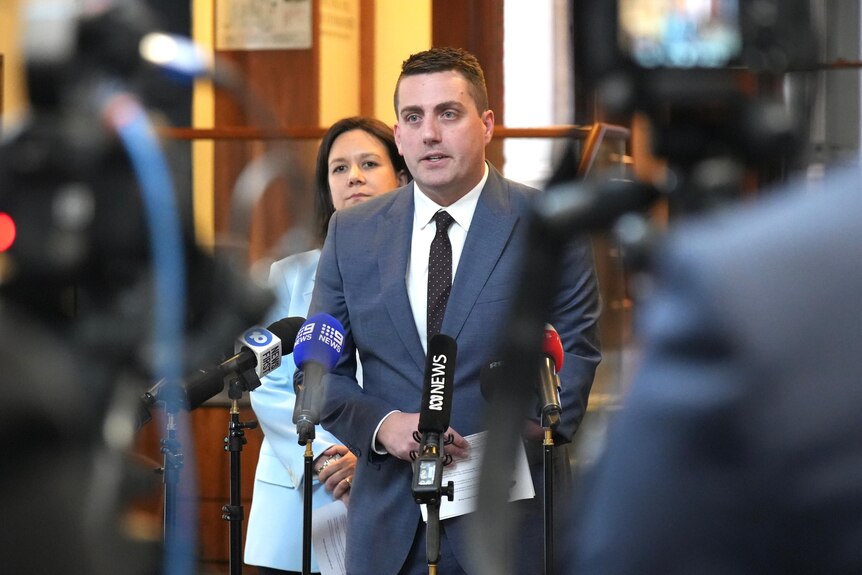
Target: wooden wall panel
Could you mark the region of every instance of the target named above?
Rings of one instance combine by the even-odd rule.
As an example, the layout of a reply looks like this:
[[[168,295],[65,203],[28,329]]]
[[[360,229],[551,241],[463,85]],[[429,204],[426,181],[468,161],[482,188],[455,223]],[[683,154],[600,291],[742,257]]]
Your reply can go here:
[[[233,127],[283,128],[317,127],[319,114],[319,2],[315,1],[313,11],[313,44],[311,49],[291,50],[217,51],[217,55],[232,65],[243,76],[246,92],[254,98],[242,107],[231,94],[216,92],[214,126],[218,128]],[[292,198],[305,198],[310,192],[309,169],[313,170],[315,145],[284,150],[286,166],[291,178],[273,184],[255,211],[249,237],[239,239],[249,241],[251,259],[255,260],[268,252],[296,220],[295,216],[311,204],[293,205]],[[217,237],[227,233],[230,219],[231,195],[238,177],[251,160],[276,142],[270,141],[216,142],[214,156],[214,220]]]
[[[495,114],[495,124],[504,125],[504,89],[503,56],[504,21],[503,0],[474,0],[467,2],[460,0],[434,0],[432,19],[432,40],[435,47],[451,46],[466,49],[477,57],[484,71],[489,99],[489,105]],[[498,169],[502,169],[504,159],[502,139],[496,137],[486,149],[486,156]]]
[[[360,110],[360,115],[374,117],[375,96],[374,75],[375,49],[375,0],[360,0],[360,7]]]

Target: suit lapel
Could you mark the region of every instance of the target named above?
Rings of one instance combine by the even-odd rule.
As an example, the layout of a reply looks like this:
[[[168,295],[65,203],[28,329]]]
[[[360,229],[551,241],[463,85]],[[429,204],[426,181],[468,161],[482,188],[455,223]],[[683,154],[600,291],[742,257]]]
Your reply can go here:
[[[458,267],[441,329],[443,333],[457,338],[460,333],[469,314],[507,244],[518,218],[511,210],[508,193],[498,172],[491,166],[488,179],[476,207]]]
[[[415,324],[406,286],[407,266],[411,248],[414,211],[413,188],[411,183],[394,201],[390,209],[383,217],[382,225],[378,226],[375,235],[375,246],[378,256],[379,274],[383,299],[396,332],[420,371],[424,371],[425,357]]]

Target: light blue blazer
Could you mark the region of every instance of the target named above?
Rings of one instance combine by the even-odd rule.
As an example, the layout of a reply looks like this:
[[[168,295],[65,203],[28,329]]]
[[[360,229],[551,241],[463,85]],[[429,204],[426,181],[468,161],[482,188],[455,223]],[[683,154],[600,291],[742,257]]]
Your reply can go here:
[[[293,375],[296,368],[292,355],[287,355],[278,369],[263,378],[259,387],[249,394],[253,409],[264,433],[264,438],[255,475],[253,496],[248,524],[244,559],[247,564],[293,571],[302,571],[302,550],[304,446],[299,446],[295,425],[292,420],[296,396],[293,385]],[[270,282],[278,300],[269,313],[265,325],[286,317],[307,316],[320,250],[313,250],[285,258],[273,264],[270,273]],[[333,435],[317,426],[313,445],[315,458],[337,441]],[[312,508],[330,503],[333,499],[314,477]],[[316,562],[312,558],[312,570],[319,571]]]
[[[420,520],[420,511],[411,494],[412,469],[410,463],[372,451],[372,436],[383,417],[392,410],[419,412],[426,358],[416,329],[405,283],[410,251],[414,211],[413,184],[334,214],[320,260],[310,313],[327,312],[346,327],[345,350],[336,368],[324,378],[325,394],[320,422],[358,456],[348,512],[347,563],[349,574],[394,575],[405,562]],[[505,179],[491,166],[488,180],[480,195],[453,284],[441,331],[455,338],[458,344],[451,424],[462,436],[482,431],[485,402],[480,392],[479,371],[492,359],[507,318],[525,250],[528,197],[537,191]],[[560,334],[566,355],[561,375],[563,416],[558,433],[571,438],[585,412],[587,397],[600,356],[595,331],[599,310],[599,298],[589,241],[574,241],[560,264],[561,284],[548,319]],[[525,536],[518,554],[540,568],[542,529],[540,495],[532,524],[521,531]],[[464,516],[443,521],[443,528],[459,562],[466,568],[471,560]],[[357,384],[355,348],[361,357],[364,388]],[[541,494],[541,473],[534,473],[534,480]]]

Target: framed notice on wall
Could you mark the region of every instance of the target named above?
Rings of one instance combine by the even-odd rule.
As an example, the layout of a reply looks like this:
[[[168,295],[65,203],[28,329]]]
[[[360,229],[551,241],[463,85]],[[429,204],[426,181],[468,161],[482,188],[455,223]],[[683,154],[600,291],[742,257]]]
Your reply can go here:
[[[307,49],[312,47],[312,0],[216,0],[216,50],[262,50]]]

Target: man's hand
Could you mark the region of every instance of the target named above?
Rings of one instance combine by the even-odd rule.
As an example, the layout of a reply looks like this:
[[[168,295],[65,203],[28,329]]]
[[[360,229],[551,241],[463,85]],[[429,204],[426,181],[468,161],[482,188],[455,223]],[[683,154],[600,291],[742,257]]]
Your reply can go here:
[[[444,438],[448,439],[451,435],[452,441],[448,444],[444,444],[444,453],[451,456],[453,460],[466,458],[468,456],[469,446],[468,442],[457,432],[453,428],[449,427],[444,434]]]
[[[321,483],[324,483],[325,489],[333,494],[333,498],[340,499],[347,503],[355,469],[356,459],[355,455],[342,445],[332,445],[317,460],[326,460],[326,465],[319,472],[318,477]],[[337,459],[332,457],[339,454]],[[320,464],[315,466],[320,468]]]
[[[419,450],[419,443],[413,439],[413,433],[418,431],[419,413],[411,413],[395,412],[386,417],[377,433],[377,440],[389,454],[405,461],[411,461],[410,452]],[[451,436],[453,441],[448,445],[444,445],[444,452],[454,458],[462,458],[467,456],[468,448],[468,442],[456,431],[450,427],[443,436]]]

